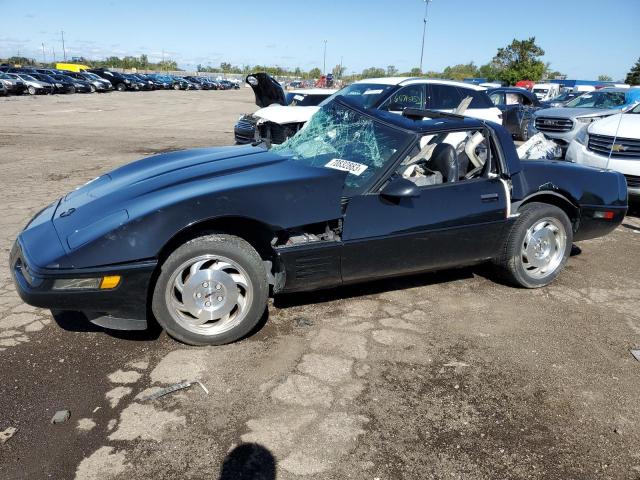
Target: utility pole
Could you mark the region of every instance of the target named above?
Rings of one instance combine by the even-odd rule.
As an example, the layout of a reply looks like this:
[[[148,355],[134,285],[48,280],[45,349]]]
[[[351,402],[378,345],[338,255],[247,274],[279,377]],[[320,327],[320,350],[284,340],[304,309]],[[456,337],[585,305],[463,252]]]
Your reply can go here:
[[[340,59],[340,80],[342,80],[343,74],[343,56],[341,56]]]
[[[64,38],[64,32],[65,31],[61,30],[61,35],[63,51],[63,57],[66,62],[66,52]]]
[[[427,16],[429,3],[433,0],[423,0],[425,4],[425,9],[423,21],[423,30],[422,43],[420,61],[420,72],[422,72],[423,68],[423,63],[424,49],[426,32],[427,22]]]
[[[323,74],[326,75],[326,56],[327,40],[324,40],[324,46],[323,65]]]
[[[56,48],[52,47],[52,55],[53,61],[55,64],[56,60],[55,49]]]
[[[46,64],[46,60],[45,49],[44,43],[42,41],[42,48],[43,60],[43,64]]]

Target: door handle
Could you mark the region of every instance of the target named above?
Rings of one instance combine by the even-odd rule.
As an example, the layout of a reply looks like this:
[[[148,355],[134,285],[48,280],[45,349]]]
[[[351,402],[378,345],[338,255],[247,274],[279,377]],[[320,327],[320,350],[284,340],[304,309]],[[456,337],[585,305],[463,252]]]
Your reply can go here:
[[[490,194],[482,194],[480,198],[481,198],[482,202],[488,202],[497,201],[499,197],[498,193],[492,193]]]

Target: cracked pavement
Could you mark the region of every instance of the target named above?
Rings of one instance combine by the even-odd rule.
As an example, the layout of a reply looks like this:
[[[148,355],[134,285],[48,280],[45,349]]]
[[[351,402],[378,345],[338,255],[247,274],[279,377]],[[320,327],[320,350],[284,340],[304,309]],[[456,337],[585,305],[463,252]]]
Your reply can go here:
[[[231,143],[233,125],[240,114],[255,110],[249,89],[225,92],[161,92],[0,98],[5,120],[0,139],[3,196],[0,205],[0,247],[6,258],[0,265],[0,432],[11,426],[18,430],[0,449],[2,478],[137,479],[149,478],[364,479],[640,479],[640,404],[638,400],[640,365],[628,351],[640,343],[640,220],[637,206],[613,235],[579,244],[582,253],[572,256],[564,273],[552,286],[532,292],[497,284],[484,266],[379,281],[338,289],[275,298],[259,331],[241,342],[221,347],[191,348],[174,341],[161,332],[109,332],[71,315],[57,315],[22,304],[12,287],[6,259],[15,236],[34,213],[60,195],[114,167],[157,151]],[[208,395],[196,385],[149,402],[141,399],[161,387],[198,379],[210,390]],[[54,426],[48,422],[59,409],[71,409],[70,421]]]

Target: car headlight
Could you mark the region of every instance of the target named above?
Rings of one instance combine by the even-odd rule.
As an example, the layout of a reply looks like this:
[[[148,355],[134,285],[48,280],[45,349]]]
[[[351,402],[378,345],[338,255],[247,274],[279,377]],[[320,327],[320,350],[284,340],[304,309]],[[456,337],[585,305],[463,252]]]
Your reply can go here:
[[[589,117],[577,117],[576,120],[581,123],[585,124],[589,124],[606,117],[602,116],[591,116]]]
[[[584,146],[587,146],[588,142],[588,126],[583,126],[579,131],[576,136],[575,139],[578,143]]]
[[[84,87],[83,86],[83,84],[77,83],[75,83],[74,86],[80,88]]]
[[[56,83],[55,85],[57,88],[61,88],[64,86],[60,83]]]
[[[131,81],[127,79],[126,80],[125,78],[124,83],[129,84],[131,83]]]
[[[55,290],[94,290],[99,289],[103,290],[108,289],[113,289],[119,285],[121,278],[119,275],[111,275],[107,276],[94,278],[81,278],[57,279],[55,280],[52,288]]]

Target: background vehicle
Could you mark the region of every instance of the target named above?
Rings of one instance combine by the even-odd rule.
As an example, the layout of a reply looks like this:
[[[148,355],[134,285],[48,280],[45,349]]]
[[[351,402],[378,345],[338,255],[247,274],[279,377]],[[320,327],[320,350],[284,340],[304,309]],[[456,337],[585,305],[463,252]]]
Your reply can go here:
[[[552,99],[560,94],[560,87],[558,84],[550,83],[539,83],[534,85],[532,91],[537,97],[541,101],[547,101]]]
[[[0,72],[0,82],[4,85],[7,90],[7,93],[17,95],[24,93],[27,89],[27,85],[23,81],[18,78],[11,76],[4,72]]]
[[[2,82],[0,82],[0,95],[4,96],[8,95],[8,90],[4,83]]]
[[[75,190],[38,213],[18,237],[10,255],[10,269],[19,294],[28,303],[39,307],[87,312],[95,324],[123,329],[144,329],[149,306],[158,322],[176,339],[195,345],[231,343],[249,333],[263,316],[270,293],[311,290],[492,260],[506,280],[519,287],[536,288],[552,283],[566,264],[573,242],[598,237],[613,231],[622,221],[627,209],[627,188],[621,173],[592,170],[566,162],[520,161],[508,131],[495,123],[428,110],[406,109],[401,115],[363,107],[347,97],[336,97],[317,112],[303,130],[283,144],[268,150],[259,147],[203,148],[153,156],[117,169]],[[449,135],[464,136],[465,140],[459,152],[446,141]]]
[[[254,113],[241,116],[234,128],[234,135],[236,143],[241,144],[263,141],[268,145],[281,143],[294,134],[304,125],[318,109],[318,105],[337,91],[333,89],[308,89],[296,90],[286,93],[277,81],[266,74],[259,73],[246,77],[254,92],[257,106],[264,107]]]
[[[581,130],[571,143],[567,151],[566,158],[569,161],[602,169],[608,168],[624,174],[627,182],[629,195],[639,199],[640,195],[640,104],[626,113],[613,115],[590,124]]]
[[[39,94],[54,94],[54,86],[50,83],[39,80],[28,74],[22,73],[9,73],[8,75],[16,79],[20,79],[26,85],[26,89],[28,93],[32,95]]]
[[[566,91],[546,102],[541,103],[547,108],[554,108],[563,107],[567,103],[575,98],[579,96],[585,92],[573,91]]]
[[[530,136],[537,131],[544,133],[546,137],[553,139],[565,152],[571,141],[584,126],[588,124],[627,109],[640,102],[640,88],[622,89],[608,88],[592,92],[587,92],[570,101],[562,108],[541,109],[534,113],[534,122],[530,125],[534,131],[530,131]]]
[[[34,73],[30,75],[40,81],[45,82],[53,86],[53,93],[68,93],[68,87],[59,81],[55,80],[52,76],[46,74],[38,73]]]
[[[123,74],[118,73],[103,69],[93,69],[88,71],[95,74],[100,77],[109,81],[113,86],[113,88],[119,91],[134,90],[136,89],[136,84],[130,79]]]
[[[534,112],[543,107],[535,94],[523,88],[511,87],[502,87],[488,90],[487,93],[492,102],[502,111],[502,123],[512,135],[515,139],[524,140],[528,140],[529,125],[532,119]]]
[[[69,75],[55,75],[54,78],[58,79],[64,83],[70,83],[73,88],[73,91],[79,93],[91,93],[96,91],[95,86],[81,77],[73,77]]]
[[[90,67],[89,67],[85,65],[73,63],[56,63],[56,69],[74,72],[78,72],[90,70]]]

